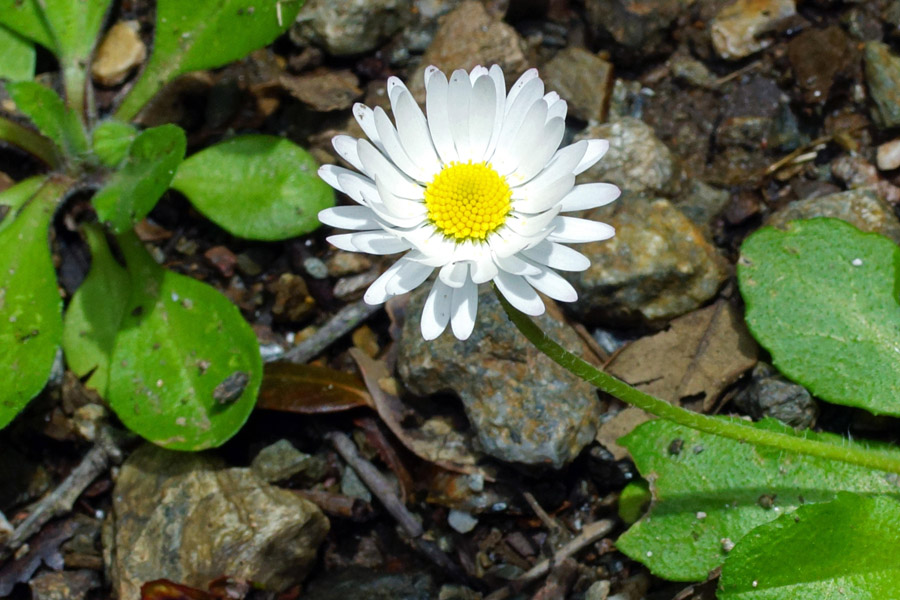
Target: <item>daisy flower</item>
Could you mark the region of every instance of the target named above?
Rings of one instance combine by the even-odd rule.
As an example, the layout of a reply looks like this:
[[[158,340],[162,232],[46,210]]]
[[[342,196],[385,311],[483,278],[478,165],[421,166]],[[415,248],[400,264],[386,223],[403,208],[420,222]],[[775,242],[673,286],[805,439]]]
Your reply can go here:
[[[545,309],[538,292],[567,303],[578,298],[575,289],[555,271],[582,271],[591,264],[584,255],[562,244],[605,240],[615,235],[609,224],[563,215],[608,204],[619,196],[619,188],[606,182],[575,185],[575,177],[598,161],[609,147],[606,140],[583,140],[559,149],[565,130],[566,103],[554,92],[547,93],[536,69],[527,70],[507,93],[502,68],[496,66],[454,71],[449,79],[433,65],[425,71],[426,111],[422,111],[405,85],[395,76],[386,82],[395,124],[382,109],[356,104],[352,112],[369,140],[342,135],[333,139],[334,148],[356,171],[328,164],[318,169],[321,178],[359,204],[330,208],[318,213],[321,223],[354,232],[329,236],[329,242],[343,250],[381,255],[405,253],[366,290],[364,301],[378,305],[393,296],[411,292],[438,271],[420,317],[423,338],[436,339],[450,323],[455,337],[466,340],[474,329],[479,284],[492,281],[512,306],[529,315],[540,315]]]

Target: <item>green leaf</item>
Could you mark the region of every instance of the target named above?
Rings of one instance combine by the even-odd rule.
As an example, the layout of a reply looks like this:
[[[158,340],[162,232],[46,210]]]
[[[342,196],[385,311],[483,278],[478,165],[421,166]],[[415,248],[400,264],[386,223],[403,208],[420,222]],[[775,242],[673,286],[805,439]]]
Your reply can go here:
[[[108,401],[126,426],[156,444],[175,450],[200,450],[220,445],[237,432],[252,411],[261,382],[262,364],[256,337],[235,306],[213,288],[191,278],[164,270],[156,264],[133,233],[119,237],[131,282],[131,292],[115,345],[109,376]]]
[[[702,580],[726,558],[728,544],[737,542],[751,529],[794,509],[801,504],[831,501],[840,490],[867,493],[897,493],[896,477],[845,463],[761,447],[695,431],[663,420],[654,420],[641,425],[620,441],[630,452],[640,472],[650,483],[653,501],[649,512],[618,539],[617,546],[622,552],[648,566],[654,574],[670,580],[687,581]],[[805,432],[803,437],[844,445],[853,443],[834,435]],[[754,426],[790,434],[801,435],[773,420],[766,420]]]
[[[40,8],[38,0],[0,0],[0,23],[20,35],[40,44],[55,54],[59,52],[55,37],[45,16],[44,11]]]
[[[900,598],[900,563],[896,560],[900,550],[900,504],[893,498],[841,494],[833,502],[799,507],[795,512],[756,528],[740,541],[725,561],[717,597],[723,600],[815,600],[844,598],[858,600],[886,600]]]
[[[142,131],[134,140],[123,163],[119,165],[104,188],[97,192],[92,201],[100,219],[116,233],[122,233],[149,213],[169,186],[177,168],[183,159],[186,147],[186,140],[183,130],[175,125],[168,124]]]
[[[62,304],[58,289],[48,241],[48,228],[57,205],[65,192],[65,184],[44,179],[43,185],[35,189],[20,211],[14,216],[6,216],[13,221],[0,232],[0,271],[3,275],[0,285],[0,368],[4,374],[0,381],[0,427],[5,427],[44,386],[50,374],[60,341],[62,326],[61,310]],[[6,198],[22,194],[22,186],[34,186],[33,180],[28,180],[0,194],[0,204],[6,203]],[[14,198],[12,203],[19,203],[19,198]]]
[[[208,218],[234,235],[244,238],[262,240],[279,240],[308,233],[319,226],[317,212],[334,204],[333,190],[316,175],[316,162],[306,151],[286,139],[261,135],[249,135],[232,139],[205,149],[191,156],[180,165],[171,187],[186,195],[195,207]]]
[[[46,181],[46,177],[42,176],[35,176],[22,181],[10,188],[0,193],[0,212],[4,215],[0,222],[0,233],[13,222],[16,214],[28,200],[30,200]]]
[[[763,227],[743,243],[738,273],[741,292],[747,305],[746,320],[753,335],[772,355],[774,363],[783,374],[808,388],[814,395],[833,403],[863,408],[877,414],[900,415],[900,307],[898,303],[900,247],[878,234],[864,233],[836,218],[791,222],[787,231]]]
[[[92,150],[104,166],[116,167],[124,160],[133,141],[138,134],[138,129],[130,124],[112,120],[108,120],[99,124],[94,130],[92,136]]]
[[[71,299],[65,315],[62,343],[69,369],[80,377],[91,374],[86,384],[106,398],[109,376],[109,365],[115,345],[115,341],[130,295],[130,278],[126,270],[113,258],[101,227],[95,225],[85,227],[84,232],[91,251],[91,268],[87,276]]]
[[[252,51],[270,43],[293,24],[304,0],[260,2],[256,0],[195,0],[189,3],[178,0],[158,0],[156,8],[156,28],[152,54],[141,76],[118,110],[116,116],[123,121],[131,121],[146,103],[166,84],[179,75],[192,71],[215,68],[244,57]]]
[[[651,501],[651,496],[649,485],[646,480],[641,479],[627,484],[620,494],[618,506],[618,513],[623,522],[630,525],[637,521],[644,512]]]
[[[77,156],[87,150],[87,139],[80,120],[74,112],[65,106],[61,98],[53,91],[33,81],[24,81],[9,85],[7,89],[11,97],[20,111],[26,115],[37,127],[40,132],[55,143],[68,156]]]
[[[32,43],[18,34],[5,27],[0,26],[0,46],[3,50],[2,59],[0,59],[0,79],[5,79],[13,82],[18,81],[28,81],[34,79],[36,55],[34,47]]]

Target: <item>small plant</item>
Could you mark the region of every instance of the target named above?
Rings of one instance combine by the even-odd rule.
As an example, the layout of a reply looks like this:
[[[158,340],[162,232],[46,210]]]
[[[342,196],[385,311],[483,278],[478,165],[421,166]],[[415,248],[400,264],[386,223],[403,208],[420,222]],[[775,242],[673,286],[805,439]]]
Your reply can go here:
[[[203,150],[185,160],[185,131],[172,124],[141,130],[131,121],[164,86],[183,73],[222,66],[274,41],[294,21],[303,1],[259,2],[245,0],[158,1],[153,51],[135,83],[110,115],[97,115],[88,73],[96,42],[112,0],[0,0],[0,77],[19,112],[30,120],[31,127],[0,114],[0,139],[35,156],[47,166],[47,172],[20,182],[0,195],[0,366],[7,374],[0,383],[0,428],[6,425],[44,387],[61,346],[70,369],[100,393],[127,426],[149,440],[171,449],[198,450],[220,445],[241,427],[255,404],[263,370],[256,337],[235,306],[214,289],[198,281],[160,268],[131,231],[170,187],[182,192],[203,215],[234,235],[257,240],[278,240],[307,233],[318,227],[317,211],[333,205],[333,191],[316,176],[312,156],[286,139],[260,135],[239,136]],[[57,210],[74,191],[90,191],[99,223],[85,226],[84,233],[92,254],[91,271],[63,314],[47,235]],[[36,43],[50,51],[58,59],[62,95],[34,81]],[[113,239],[124,264],[115,259],[108,240]]]

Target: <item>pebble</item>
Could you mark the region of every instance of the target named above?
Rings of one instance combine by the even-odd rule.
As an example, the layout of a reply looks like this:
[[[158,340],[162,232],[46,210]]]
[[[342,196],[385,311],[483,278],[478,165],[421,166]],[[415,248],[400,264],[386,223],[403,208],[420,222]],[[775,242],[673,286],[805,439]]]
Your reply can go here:
[[[168,451],[148,444],[135,451],[122,466],[112,495],[112,509],[104,534],[104,556],[113,592],[121,600],[140,600],[140,586],[147,581],[164,578],[205,590],[209,582],[224,574],[252,581],[276,593],[301,583],[315,562],[318,548],[329,530],[328,520],[315,505],[290,491],[274,487],[259,479],[251,469],[227,467],[212,455]]]
[[[448,514],[448,524],[456,531],[463,534],[468,533],[474,529],[478,522],[478,519],[467,512],[454,509],[451,509]]]
[[[35,576],[28,582],[31,592],[31,600],[82,600],[87,597],[88,593],[92,590],[103,587],[99,572],[87,569],[67,570],[56,572],[44,572]]]
[[[620,117],[608,123],[592,125],[577,136],[575,140],[596,138],[609,140],[609,150],[600,161],[580,176],[579,182],[599,181],[617,184],[624,192],[662,194],[666,196],[676,194],[680,187],[680,169],[676,160],[666,145],[657,138],[652,128],[639,119],[628,117]]]
[[[332,277],[342,277],[348,275],[354,275],[367,270],[372,267],[372,261],[362,253],[341,251],[337,251],[327,258],[325,262],[328,271],[328,275]]]
[[[568,110],[571,115],[584,121],[603,121],[607,113],[613,84],[613,65],[585,49],[577,47],[570,47],[559,52],[542,70],[547,89],[558,92],[568,103]]]
[[[608,599],[611,586],[609,580],[601,580],[593,583],[588,589],[585,594],[585,600],[606,600]]]
[[[424,100],[424,71],[430,65],[435,65],[447,74],[456,69],[470,70],[477,65],[489,66],[497,63],[503,70],[509,86],[529,67],[525,43],[513,27],[490,15],[482,3],[474,0],[467,0],[439,20],[440,24],[431,44],[424,54],[418,68],[406,83],[419,102]]]
[[[714,49],[721,58],[729,60],[741,59],[771,45],[772,40],[764,36],[781,20],[797,14],[794,0],[737,0],[725,5],[710,23],[710,30]]]
[[[877,165],[879,169],[883,171],[892,170],[900,167],[900,139],[896,139],[880,145],[877,150]]]
[[[312,277],[316,279],[326,279],[329,275],[329,270],[325,263],[320,259],[316,257],[310,257],[303,260],[303,266],[305,271]]]
[[[712,224],[714,220],[728,205],[730,198],[729,192],[709,185],[698,179],[692,179],[686,190],[681,195],[672,201],[682,213],[703,232],[707,239],[712,239]]]
[[[289,93],[314,111],[325,112],[348,109],[363,95],[357,76],[351,70],[333,70],[325,68],[321,68],[309,73],[297,76],[287,75],[281,75],[279,81]]]
[[[291,40],[301,46],[311,41],[333,56],[344,56],[361,54],[373,50],[411,21],[413,0],[309,0],[302,8],[290,33]]]
[[[630,198],[588,214],[588,218],[606,222],[615,227],[616,235],[609,240],[580,245],[578,249],[590,259],[592,264],[585,272],[565,274],[579,293],[579,300],[566,306],[586,323],[621,327],[627,324],[657,325],[698,308],[713,298],[728,275],[724,261],[698,228],[667,199]]]
[[[261,479],[269,483],[273,483],[286,480],[304,471],[309,466],[311,457],[295,448],[288,440],[283,439],[262,449],[254,458],[251,464],[251,470]]]
[[[888,45],[881,42],[874,41],[866,43],[864,51],[866,80],[873,103],[872,117],[881,128],[890,128],[900,125],[900,57],[893,53]]]
[[[752,371],[750,385],[735,397],[734,402],[737,407],[757,420],[766,417],[772,417],[791,427],[806,429],[813,427],[819,414],[819,407],[808,391],[802,386],[789,381],[767,364],[760,362]]]
[[[140,24],[136,21],[120,21],[113,25],[106,34],[97,49],[95,57],[91,65],[92,79],[100,85],[112,87],[121,84],[133,70],[142,64],[147,55],[146,47],[139,34]]]
[[[600,407],[594,388],[554,363],[530,343],[508,319],[490,287],[481,286],[475,329],[469,340],[459,341],[449,331],[430,343],[422,339],[419,319],[429,286],[423,286],[412,294],[399,343],[397,370],[406,388],[412,393],[424,396],[446,391],[454,391],[461,399],[472,427],[484,452],[502,461],[558,468],[573,460],[594,437],[599,417]],[[544,331],[567,349],[577,352],[583,345],[576,332],[568,326],[554,305],[549,305],[547,313],[535,319]]]
[[[828,99],[836,79],[840,77],[849,78],[850,70],[858,61],[858,54],[853,43],[840,27],[831,26],[824,29],[811,28],[792,38],[788,45],[788,56],[794,75],[794,82],[798,89],[800,98],[804,103],[812,105],[824,105]]]
[[[683,0],[587,0],[584,4],[588,25],[604,37],[611,38],[630,60],[646,59],[648,55],[657,54],[665,50],[669,42],[669,34],[672,24],[684,8]]]

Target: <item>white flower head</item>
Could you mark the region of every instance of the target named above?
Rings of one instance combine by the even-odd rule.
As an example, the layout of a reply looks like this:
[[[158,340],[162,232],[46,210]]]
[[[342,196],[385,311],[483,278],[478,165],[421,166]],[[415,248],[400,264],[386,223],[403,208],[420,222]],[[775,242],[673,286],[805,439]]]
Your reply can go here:
[[[540,315],[545,309],[537,290],[556,300],[571,302],[578,297],[573,287],[554,270],[582,271],[591,264],[584,255],[562,244],[603,240],[614,236],[614,228],[603,223],[560,214],[605,205],[620,196],[619,188],[606,182],[575,185],[575,177],[596,163],[609,148],[606,140],[583,140],[559,149],[565,130],[566,103],[554,92],[546,93],[536,69],[527,70],[507,93],[502,69],[496,66],[454,71],[449,79],[433,65],[425,71],[426,117],[405,85],[396,76],[388,79],[387,88],[396,126],[382,109],[356,104],[353,113],[369,140],[337,135],[332,142],[338,154],[359,172],[332,165],[321,166],[319,176],[359,205],[329,208],[319,213],[321,223],[355,232],[330,236],[327,240],[340,249],[379,255],[405,253],[368,288],[363,299],[373,305],[417,288],[437,269],[438,275],[423,308],[420,328],[425,339],[435,339],[449,323],[456,338],[467,339],[474,328],[479,284],[493,281],[511,305],[528,315]]]

